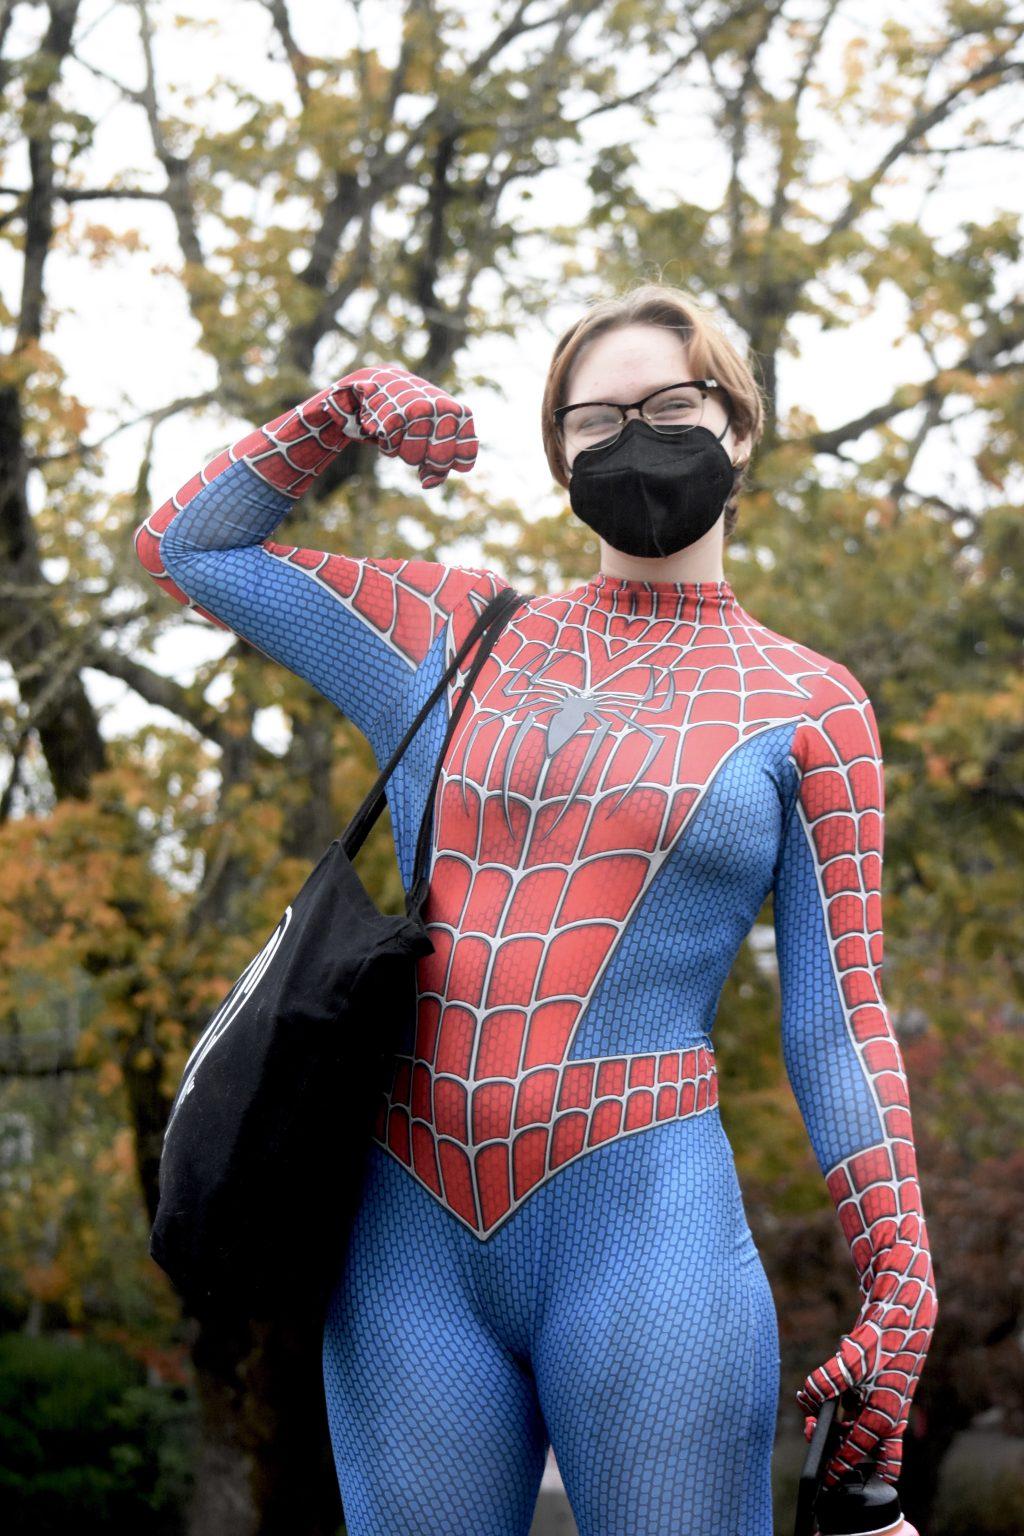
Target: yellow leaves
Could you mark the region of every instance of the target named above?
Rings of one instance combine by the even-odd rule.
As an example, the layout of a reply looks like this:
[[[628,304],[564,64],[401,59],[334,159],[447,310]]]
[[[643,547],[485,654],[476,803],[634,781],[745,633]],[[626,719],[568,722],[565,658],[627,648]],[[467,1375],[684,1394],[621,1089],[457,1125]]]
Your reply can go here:
[[[842,52],[840,68],[843,85],[841,101],[850,99],[862,85],[868,66],[867,54],[869,47],[868,40],[864,37],[854,37],[847,42]]]
[[[984,782],[985,776],[985,765],[975,759],[968,759],[957,764],[956,775],[958,782],[962,787],[969,789],[976,788]]]
[[[178,274],[186,290],[192,299],[198,312],[204,305],[213,306],[218,304],[225,290],[225,280],[203,263],[184,261]]]
[[[248,813],[249,819],[253,824],[270,833],[277,834],[282,830],[283,817],[280,807],[268,800],[251,807]]]
[[[438,67],[438,50],[435,45],[418,50],[410,59],[406,75],[406,87],[409,92],[421,96],[429,93],[436,84]]]
[[[21,389],[34,370],[35,362],[33,354],[43,350],[35,341],[28,341],[16,352],[0,355],[0,388]]]
[[[806,439],[810,437],[820,429],[817,415],[808,407],[797,404],[793,404],[781,414],[780,425],[787,437]],[[807,459],[812,456],[808,452]]]
[[[129,1034],[138,1023],[138,1011],[131,1003],[115,996],[108,999],[104,1004],[103,1013],[104,1022],[112,1034]]]

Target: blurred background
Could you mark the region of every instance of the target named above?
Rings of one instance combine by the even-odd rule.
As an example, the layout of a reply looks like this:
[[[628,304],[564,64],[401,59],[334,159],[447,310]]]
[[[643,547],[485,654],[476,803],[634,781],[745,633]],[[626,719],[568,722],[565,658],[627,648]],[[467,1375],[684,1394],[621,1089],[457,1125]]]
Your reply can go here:
[[[554,339],[588,301],[649,279],[679,285],[713,309],[763,381],[770,411],[724,568],[742,603],[768,625],[850,666],[873,698],[886,757],[885,990],[906,1063],[941,1314],[906,1432],[901,1496],[925,1536],[1018,1536],[1024,1528],[1024,962],[1019,909],[1024,842],[1022,120],[1022,10],[1001,0],[777,0],[770,4],[645,0],[356,0],[0,0],[0,1516],[8,1533],[339,1536],[343,1519],[325,1427],[316,1319],[213,1335],[188,1317],[147,1251],[163,1125],[191,1042],[376,775],[368,742],[308,685],[161,593],[134,558],[133,528],[220,449],[358,365],[396,360],[471,404],[482,444],[476,470],[426,494],[401,462],[353,452],[290,513],[283,538],[319,548],[492,566],[525,592],[562,589],[598,569],[597,539],[571,515],[540,450],[539,398]],[[794,1391],[857,1316],[856,1276],[782,1066],[770,909],[741,951],[715,1025],[723,1115],[779,1313],[783,1366],[774,1472],[780,1533],[788,1533],[803,1442]],[[403,897],[385,814],[360,857],[360,873],[382,907],[400,911]],[[575,1530],[551,1457],[533,1535]]]

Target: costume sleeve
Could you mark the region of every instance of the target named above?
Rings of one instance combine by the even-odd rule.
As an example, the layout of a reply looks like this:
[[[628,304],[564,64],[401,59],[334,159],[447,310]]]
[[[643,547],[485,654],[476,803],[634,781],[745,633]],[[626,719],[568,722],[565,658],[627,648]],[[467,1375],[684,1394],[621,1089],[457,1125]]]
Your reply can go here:
[[[832,1359],[809,1375],[797,1397],[809,1414],[849,1386],[859,1392],[863,1405],[831,1464],[829,1480],[872,1454],[880,1474],[895,1483],[899,1475],[903,1431],[938,1313],[933,1269],[918,1179],[906,1073],[881,986],[883,943],[881,892],[884,820],[883,762],[874,710],[862,687],[848,670],[836,666],[834,702],[796,727],[791,745],[792,792],[773,883],[775,933],[781,992],[781,1034],[785,1067],[852,1256],[863,1300],[857,1322]]]
[[[277,542],[269,537],[290,508],[334,458],[352,443],[336,413],[324,407],[332,385],[247,435],[211,460],[135,530],[134,545],[143,567],[169,596],[236,634],[311,683],[367,735],[383,713],[400,706],[411,680],[455,606],[473,589],[490,595],[505,582],[493,572],[416,559],[356,557]]]

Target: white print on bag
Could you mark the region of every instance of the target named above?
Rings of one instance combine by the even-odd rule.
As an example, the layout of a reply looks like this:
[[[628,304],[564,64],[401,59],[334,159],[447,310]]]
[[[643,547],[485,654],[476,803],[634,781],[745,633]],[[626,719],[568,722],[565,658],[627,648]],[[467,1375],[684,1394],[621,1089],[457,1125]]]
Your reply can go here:
[[[198,1071],[212,1048],[224,1035],[267,972],[280,947],[291,920],[293,908],[289,906],[264,946],[253,958],[240,975],[229,993],[197,1041],[186,1063],[181,1086],[172,1108],[164,1134],[165,1141],[181,1104],[194,1088]]]

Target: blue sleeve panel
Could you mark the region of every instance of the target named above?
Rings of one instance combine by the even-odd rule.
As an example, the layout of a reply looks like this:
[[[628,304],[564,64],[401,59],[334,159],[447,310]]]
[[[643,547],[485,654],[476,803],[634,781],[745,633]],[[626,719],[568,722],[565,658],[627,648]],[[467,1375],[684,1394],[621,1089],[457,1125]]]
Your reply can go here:
[[[852,1031],[835,944],[828,927],[828,900],[816,846],[800,801],[800,774],[790,758],[794,771],[773,885],[774,926],[781,993],[781,1040],[785,1067],[818,1163],[824,1173],[855,1151],[884,1141],[885,1129],[878,1103]]]

